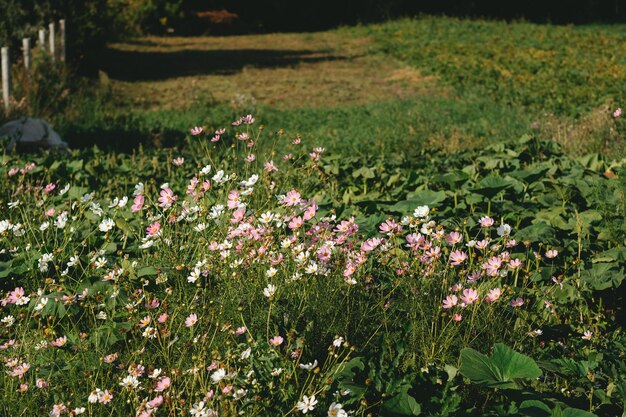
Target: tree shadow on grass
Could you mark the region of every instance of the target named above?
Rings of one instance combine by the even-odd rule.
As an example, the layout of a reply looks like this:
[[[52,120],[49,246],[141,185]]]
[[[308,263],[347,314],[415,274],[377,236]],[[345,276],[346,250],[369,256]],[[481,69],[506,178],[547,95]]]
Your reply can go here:
[[[204,75],[229,75],[242,71],[245,67],[266,68],[292,67],[302,63],[312,63],[348,59],[343,56],[322,54],[318,51],[312,50],[251,49],[203,50],[187,50],[168,52],[152,52],[130,51],[108,48],[101,55],[99,65],[100,69],[107,73],[110,78],[123,81],[157,81],[177,77]]]

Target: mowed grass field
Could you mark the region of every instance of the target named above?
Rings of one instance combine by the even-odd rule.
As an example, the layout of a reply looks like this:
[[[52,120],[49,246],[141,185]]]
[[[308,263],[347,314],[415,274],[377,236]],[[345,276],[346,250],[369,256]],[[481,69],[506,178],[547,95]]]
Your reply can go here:
[[[125,139],[121,143],[154,142],[163,146],[174,144],[183,129],[203,123],[215,126],[239,113],[253,112],[270,128],[302,133],[332,149],[344,149],[359,153],[373,148],[385,155],[401,149],[404,153],[429,145],[456,151],[514,139],[526,134],[559,141],[572,155],[601,151],[616,156],[624,155],[624,144],[608,130],[610,114],[624,98],[625,73],[624,28],[620,26],[575,27],[460,20],[448,18],[423,18],[319,33],[187,38],[171,37],[164,38],[148,37],[110,45],[101,58],[101,99],[82,104],[70,119],[59,123],[68,138],[78,145],[86,137],[111,146],[111,136]]]

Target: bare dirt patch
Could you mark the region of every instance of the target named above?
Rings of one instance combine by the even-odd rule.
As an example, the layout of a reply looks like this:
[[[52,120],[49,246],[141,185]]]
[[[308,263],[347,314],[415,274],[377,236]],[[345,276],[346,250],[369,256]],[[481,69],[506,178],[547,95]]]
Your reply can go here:
[[[422,76],[418,70],[407,67],[392,58],[370,52],[372,40],[364,37],[356,38],[334,32],[309,34],[281,34],[221,37],[147,37],[110,45],[103,60],[103,70],[108,75],[116,99],[125,104],[130,104],[146,109],[183,108],[211,101],[231,103],[235,106],[242,101],[261,103],[279,108],[330,107],[413,97],[417,95],[443,95],[443,91],[434,77]]]

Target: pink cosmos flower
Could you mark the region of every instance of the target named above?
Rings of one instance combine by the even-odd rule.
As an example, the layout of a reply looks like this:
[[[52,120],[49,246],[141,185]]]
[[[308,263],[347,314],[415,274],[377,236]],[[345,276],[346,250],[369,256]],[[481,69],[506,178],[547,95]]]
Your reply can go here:
[[[552,259],[557,257],[558,255],[558,251],[553,249],[549,250],[545,253],[545,255],[546,257]]]
[[[161,227],[160,223],[158,221],[149,225],[146,229],[147,235],[150,236],[154,236],[158,235]]]
[[[197,323],[198,319],[197,315],[195,313],[191,313],[186,319],[185,322],[185,326],[187,327],[191,327],[195,325]]]
[[[390,236],[394,235],[396,232],[400,232],[402,230],[402,226],[396,223],[395,221],[389,219],[382,223],[379,227],[379,229],[380,233],[389,235]]]
[[[326,245],[322,245],[316,252],[318,259],[322,262],[327,262],[331,259],[332,251],[330,247]]]
[[[157,321],[162,324],[166,322],[169,316],[168,313],[163,313],[158,317]]]
[[[524,300],[521,298],[517,298],[511,301],[511,306],[516,308],[521,306],[524,305]]]
[[[582,339],[587,340],[591,340],[593,335],[593,333],[591,331],[587,330],[583,333]]]
[[[52,192],[56,187],[57,186],[53,183],[50,183],[46,185],[44,189],[45,193],[48,194]]]
[[[245,333],[246,331],[246,330],[245,326],[240,326],[242,327],[237,328],[235,332],[237,335],[241,335]]]
[[[495,257],[489,258],[487,262],[481,265],[482,268],[486,271],[487,275],[492,276],[497,276],[500,268],[502,264],[502,260],[498,257],[493,256]]]
[[[247,163],[250,163],[257,159],[256,158],[255,154],[250,154],[243,160]]]
[[[515,270],[521,268],[523,264],[519,259],[513,259],[508,262],[508,264],[509,268]]]
[[[149,409],[155,409],[159,407],[163,404],[163,397],[164,396],[160,395],[151,400],[146,403],[146,407]]]
[[[282,344],[284,340],[283,337],[282,337],[278,335],[270,339],[269,342],[271,345],[276,347]]]
[[[22,305],[27,304],[30,300],[30,298],[25,296],[25,292],[23,288],[21,287],[17,287],[10,293],[7,299],[7,303],[9,304]]]
[[[172,160],[173,165],[178,166],[176,167],[181,166],[184,164],[184,158],[182,157],[178,157]]]
[[[146,316],[140,320],[138,324],[139,327],[142,328],[146,327],[151,321],[151,317],[150,316]]]
[[[301,195],[298,191],[294,190],[289,191],[286,195],[283,201],[284,205],[290,207],[290,206],[294,206],[300,203],[301,201]]]
[[[22,363],[22,364],[15,366],[11,371],[7,371],[9,375],[13,377],[17,377],[21,379],[24,375],[30,368],[30,364],[28,363]]]
[[[454,295],[450,295],[446,297],[447,298],[443,301],[443,305],[442,305],[444,309],[448,309],[453,307],[457,305],[458,301],[458,298]]]
[[[293,230],[300,228],[303,224],[303,220],[301,216],[297,216],[299,217],[295,217],[289,222],[288,227]]]
[[[491,227],[494,223],[494,219],[490,217],[485,216],[480,218],[479,222],[481,226],[481,227],[486,228]]]
[[[613,113],[613,117],[616,118],[620,117],[622,114],[622,108],[617,108]]]
[[[384,242],[384,239],[378,238],[370,238],[362,243],[361,248],[362,251],[366,252],[370,252],[377,248],[380,244]]]
[[[131,206],[131,211],[133,212],[137,212],[141,210],[144,204],[145,199],[143,195],[139,194],[134,198],[133,202],[135,203]]]
[[[233,218],[229,221],[234,224],[238,223],[242,221],[245,215],[245,209],[243,208],[239,208],[233,212]]]
[[[65,336],[62,336],[49,343],[53,346],[57,347],[61,347],[65,346],[67,342],[67,337]]]
[[[102,404],[108,404],[113,399],[113,395],[107,390],[104,390],[97,393],[98,402]]]
[[[52,417],[58,417],[63,413],[67,411],[67,407],[65,405],[61,403],[62,404],[55,404],[49,414]]]
[[[158,198],[159,204],[160,202],[159,206],[165,208],[169,208],[177,199],[178,198],[169,187],[165,187],[167,188],[162,189],[160,193],[160,197]]]
[[[227,207],[230,209],[234,209],[238,208],[241,202],[240,195],[237,191],[233,190],[231,190],[228,195],[227,200]]]
[[[482,250],[488,247],[489,243],[489,241],[484,239],[483,240],[476,242],[475,247],[480,250]]]
[[[458,322],[462,321],[463,318],[461,314],[455,313],[454,315],[453,313],[452,320]]]
[[[271,161],[266,162],[264,166],[265,171],[269,173],[275,172],[279,170],[278,169],[275,165],[272,159]]]
[[[501,294],[502,293],[500,288],[495,288],[490,290],[487,294],[485,298],[486,302],[491,303],[496,301],[500,298]]]
[[[473,303],[478,300],[478,293],[475,289],[471,288],[463,290],[463,294],[461,297],[461,301],[467,305],[471,305]]]
[[[460,233],[456,232],[451,232],[451,233],[447,235],[445,239],[448,244],[452,246],[461,242],[462,240],[462,236]]]
[[[197,126],[190,129],[190,131],[191,135],[196,136],[201,134],[202,132],[203,134],[203,128]]]
[[[460,265],[462,263],[467,259],[467,255],[465,252],[458,250],[454,251],[450,254],[450,264],[454,266]]]
[[[303,214],[303,219],[306,220],[304,221],[309,220],[316,216],[315,215],[318,208],[317,204],[314,201],[305,211]]]
[[[171,379],[168,377],[162,377],[157,381],[156,386],[153,390],[157,392],[162,392],[168,389],[171,385]]]

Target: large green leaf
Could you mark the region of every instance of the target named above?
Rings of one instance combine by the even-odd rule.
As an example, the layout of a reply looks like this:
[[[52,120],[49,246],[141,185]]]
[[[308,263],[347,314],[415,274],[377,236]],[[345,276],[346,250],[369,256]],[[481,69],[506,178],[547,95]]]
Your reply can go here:
[[[473,191],[484,196],[488,198],[492,198],[498,193],[514,185],[513,181],[507,180],[497,176],[493,175],[489,175],[477,183]]]
[[[418,206],[427,205],[432,208],[446,199],[446,193],[443,191],[421,190],[408,194],[408,199],[397,203],[390,207],[390,211],[399,212],[405,214],[412,213]]]
[[[529,357],[514,351],[510,348],[503,344],[497,343],[494,347],[492,356],[489,357],[471,348],[466,348],[461,351],[461,365],[459,371],[466,377],[476,383],[496,388],[518,389],[519,387],[515,380],[520,379],[534,379],[541,376],[542,372],[533,359]]]
[[[589,287],[595,290],[604,290],[612,287],[614,288],[618,288],[625,278],[623,269],[619,269],[618,263],[596,263],[588,270],[583,271],[581,275],[583,281],[587,283]]]
[[[399,417],[408,416],[417,416],[421,414],[421,407],[413,397],[407,393],[403,392],[384,402],[381,407],[381,416],[388,416]]]
[[[4,262],[0,262],[0,278],[4,278],[8,276],[12,271],[11,267],[12,261],[8,260],[10,261]]]

